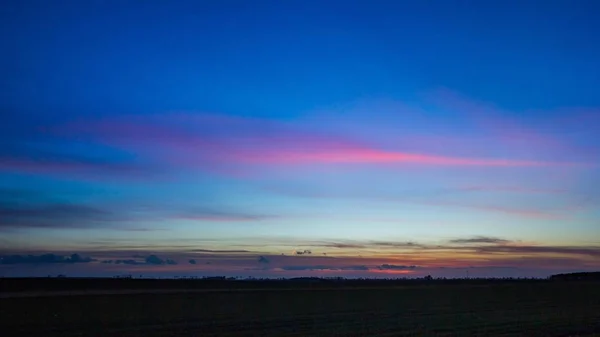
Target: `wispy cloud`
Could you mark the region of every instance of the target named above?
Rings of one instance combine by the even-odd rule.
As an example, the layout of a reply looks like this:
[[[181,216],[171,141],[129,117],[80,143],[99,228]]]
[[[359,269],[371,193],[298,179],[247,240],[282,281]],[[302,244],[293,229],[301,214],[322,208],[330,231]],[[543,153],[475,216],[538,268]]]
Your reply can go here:
[[[150,253],[117,249],[109,251],[85,252],[87,257],[71,257],[56,253],[34,254],[8,254],[2,256],[10,259],[2,264],[21,265],[25,266],[34,264],[41,260],[65,265],[86,264],[88,272],[96,269],[100,271],[124,273],[146,272],[167,273],[173,272],[198,273],[205,275],[235,275],[245,272],[251,272],[257,276],[290,277],[309,274],[318,277],[318,272],[368,277],[373,276],[413,275],[454,276],[464,277],[465,269],[478,269],[477,275],[493,275],[500,276],[507,273],[501,270],[518,270],[514,272],[535,271],[536,275],[542,276],[575,268],[582,270],[599,268],[600,246],[555,246],[527,244],[491,237],[482,236],[452,239],[444,243],[421,243],[408,246],[389,242],[384,246],[379,246],[372,242],[356,242],[365,249],[347,248],[355,252],[350,255],[329,255],[313,254],[304,256],[290,255],[282,255],[273,250],[270,254],[246,252],[238,253],[199,254],[192,250],[180,249]],[[374,255],[365,254],[376,247],[389,247]],[[178,265],[177,261],[188,261]],[[319,245],[316,241],[311,247]]]
[[[499,213],[511,216],[515,216],[533,219],[558,220],[563,220],[568,218],[568,214],[564,214],[561,209],[556,212],[546,211],[533,208],[520,208],[497,205],[491,205],[443,200],[429,200],[404,198],[405,199],[399,199],[399,201],[416,204],[427,206],[442,207],[462,208],[486,212]]]
[[[91,160],[73,157],[45,157],[34,153],[18,152],[19,156],[10,155],[3,160],[2,168],[6,170],[52,171],[69,173],[74,171],[91,172],[101,170],[123,172],[152,169],[157,172],[190,168],[230,172],[231,164],[258,165],[346,164],[404,164],[434,166],[534,167],[564,165],[558,162],[501,158],[465,157],[428,153],[399,151],[388,149],[345,135],[294,127],[289,124],[257,119],[247,119],[197,113],[154,115],[144,119],[131,115],[99,120],[83,120],[56,126],[49,126],[38,134],[67,143],[85,142],[114,148],[134,155],[129,161],[123,162],[108,158]],[[233,132],[238,136],[229,137]],[[40,158],[48,158],[40,163]]]
[[[106,202],[101,201],[82,203],[61,201],[62,198],[58,198],[50,191],[44,194],[33,190],[9,189],[0,189],[0,199],[0,230],[44,228],[49,229],[70,229],[103,228],[135,232],[148,232],[166,229],[139,226],[142,221],[163,222],[170,222],[174,220],[185,220],[201,222],[246,222],[267,220],[277,217],[274,215],[256,214],[249,212],[243,212],[236,209],[223,206],[215,207],[206,207],[199,204],[193,207],[166,203],[148,204],[129,200]]]
[[[104,260],[100,263],[107,264],[113,264],[136,265],[176,265],[177,263],[175,260],[167,258],[165,259],[161,258],[154,254],[143,257],[138,255],[134,256],[139,259],[116,259]],[[138,258],[142,258],[141,260]]]
[[[233,210],[228,211],[206,208],[195,208],[191,209],[185,209],[166,216],[172,219],[199,221],[226,222],[238,222],[257,221],[271,219],[277,217],[272,215],[268,215],[237,212]]]
[[[287,271],[317,271],[321,270],[321,271],[325,270],[332,271],[368,271],[369,269],[368,267],[363,265],[353,266],[340,266],[318,265],[297,265],[293,266],[282,266],[278,268]]]
[[[39,204],[28,204],[30,205],[4,203],[0,205],[0,228],[84,228],[95,225],[111,226],[120,218],[109,211],[93,206],[63,203]]]
[[[225,254],[236,253],[248,253],[251,251],[245,250],[223,250],[203,249],[193,249],[190,251],[194,252],[205,253],[221,253]]]
[[[509,240],[493,237],[479,236],[475,236],[477,237],[467,238],[463,238],[450,240],[451,243],[460,244],[479,244],[483,243],[500,244],[505,244],[510,242]]]
[[[594,133],[595,125],[593,121],[598,119],[597,109],[572,108],[532,113],[528,113],[509,111],[491,103],[476,100],[447,89],[441,89],[431,92],[428,96],[429,101],[447,110],[452,111],[465,120],[469,122],[473,129],[478,129],[480,134],[486,136],[490,141],[486,142],[490,150],[497,150],[510,149],[511,153],[521,157],[533,153],[545,158],[566,158],[591,161],[598,163],[593,157],[597,157],[598,151],[591,151],[585,143],[585,136]],[[517,114],[528,118],[516,118]],[[534,118],[530,117],[536,115],[542,117]]]
[[[266,189],[276,193],[307,198],[332,199],[360,199],[376,201],[390,204],[395,203],[410,204],[441,208],[460,208],[483,212],[499,213],[510,216],[534,219],[559,220],[568,218],[574,212],[564,212],[568,209],[559,208],[551,211],[536,208],[531,206],[527,207],[520,205],[511,206],[505,205],[484,204],[477,200],[473,200],[473,202],[463,201],[455,201],[452,197],[465,191],[470,191],[470,189],[454,188],[442,188],[438,189],[414,191],[414,190],[397,191],[394,193],[385,193],[378,190],[376,194],[362,191],[347,192],[343,191],[329,190],[316,186],[305,186],[300,187],[292,186],[283,187],[281,186],[274,188],[269,187]]]
[[[470,186],[464,186],[457,189],[462,191],[477,192],[503,192],[520,193],[543,194],[563,194],[568,192],[564,189],[555,189],[547,188],[549,189],[539,188],[534,188],[519,186],[504,186],[482,185],[474,185]]]
[[[377,268],[381,270],[413,270],[417,268],[417,266],[413,265],[408,265],[410,266],[404,265],[395,265],[387,264],[383,264],[377,267]]]
[[[338,248],[342,248],[345,249],[350,248],[365,248],[365,245],[361,244],[350,243],[332,242],[327,242],[325,243],[318,243],[319,248],[320,247]]]
[[[151,175],[156,177],[158,172],[153,172],[155,168],[149,167],[146,163],[127,158],[123,158],[111,156],[93,156],[84,152],[67,152],[57,150],[62,146],[68,147],[79,142],[75,139],[68,139],[64,141],[55,143],[50,138],[45,141],[53,145],[42,146],[33,144],[19,145],[10,148],[0,147],[0,172],[13,172],[49,175],[58,175],[97,180],[102,180],[106,178],[123,176],[133,180],[141,175],[147,176]],[[37,143],[45,144],[44,140]]]
[[[499,246],[486,246],[478,247],[477,251],[484,253],[506,253],[516,255],[531,254],[554,255],[564,255],[587,256],[596,258],[600,256],[600,247],[594,246],[534,246],[503,245]]]
[[[49,253],[51,254],[33,255],[14,255],[0,256],[0,264],[10,265],[15,264],[64,264],[85,263],[89,263],[95,260],[89,257],[84,257],[76,253],[69,256],[65,256]]]

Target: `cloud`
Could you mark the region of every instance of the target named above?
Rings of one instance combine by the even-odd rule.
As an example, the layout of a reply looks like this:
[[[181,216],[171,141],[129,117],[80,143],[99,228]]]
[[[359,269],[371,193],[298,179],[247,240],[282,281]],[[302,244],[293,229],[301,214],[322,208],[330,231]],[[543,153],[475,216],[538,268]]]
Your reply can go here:
[[[195,259],[191,259],[187,262],[189,262],[189,264],[193,264],[193,265],[197,264],[196,260]]]
[[[156,222],[160,221],[167,222],[179,219],[184,219],[197,221],[228,222],[240,222],[257,221],[274,218],[273,216],[239,212],[234,209],[227,209],[226,207],[214,208],[198,206],[193,208],[167,204],[139,204],[129,201],[122,201],[109,203],[81,204],[53,200],[52,195],[23,190],[7,189],[5,194],[0,188],[0,230],[35,228],[62,228],[75,229],[97,227],[133,232],[165,230],[156,228],[133,227],[132,223],[146,221]]]
[[[108,264],[117,264],[136,265],[143,265],[144,263],[145,262],[138,261],[131,259],[118,259],[114,260],[105,260],[101,261],[101,263]]]
[[[413,270],[417,268],[417,266],[413,265],[397,265],[387,264],[383,264],[377,267],[380,270]]]
[[[265,264],[271,263],[270,262],[270,260],[263,256],[259,256],[258,261],[258,263]]]
[[[316,153],[312,152],[291,153],[282,151],[270,153],[265,159],[252,156],[250,160],[246,159],[246,161],[255,163],[284,164],[321,163],[374,164],[397,163],[440,166],[497,166],[504,167],[527,166],[538,166],[561,165],[557,163],[548,163],[536,161],[526,161],[480,158],[471,158],[449,157],[426,154],[394,152],[365,148],[356,148],[354,149],[348,149]]]
[[[533,188],[514,186],[496,186],[478,185],[473,186],[465,186],[458,189],[462,191],[477,192],[505,192],[520,193],[543,194],[563,194],[567,192],[565,189],[556,189],[546,188],[548,189],[540,188]]]
[[[142,167],[160,170],[203,169],[215,172],[228,172],[239,164],[256,165],[340,164],[410,164],[432,166],[464,166],[531,167],[562,165],[562,163],[527,160],[453,156],[428,153],[396,151],[358,140],[353,137],[313,130],[284,123],[266,120],[191,113],[149,115],[145,117],[126,115],[99,120],[81,120],[47,128],[41,135],[60,139],[64,142],[85,141],[135,154],[131,162],[106,164],[107,171],[115,167],[120,171]],[[82,170],[103,169],[103,164],[92,162],[77,169]],[[69,172],[69,166],[56,165],[52,170]],[[19,170],[18,160],[7,158],[13,168]],[[237,137],[228,137],[233,131]],[[43,165],[39,167],[41,171],[46,170]],[[141,157],[145,162],[139,162]]]
[[[141,255],[134,255],[133,257],[137,258],[141,258],[143,260],[125,259],[104,260],[100,263],[110,264],[114,264],[137,265],[175,265],[178,263],[174,260],[170,259],[162,259],[156,255],[152,254],[147,256]]]
[[[147,175],[151,171],[149,167],[141,163],[110,156],[90,156],[91,150],[84,153],[66,153],[58,150],[59,146],[77,143],[76,139],[61,143],[56,143],[51,139],[39,142],[44,145],[35,147],[29,141],[27,145],[19,144],[10,148],[0,147],[0,171],[52,175],[63,175],[76,176],[82,178],[101,179],[108,176],[123,176],[131,179],[142,174]],[[58,149],[50,149],[51,145]]]
[[[464,208],[484,212],[497,213],[515,217],[550,220],[563,220],[569,217],[568,209],[563,209],[543,210],[532,208],[525,208],[520,205],[514,207],[499,205],[493,205],[479,204],[471,202],[447,200],[445,197],[466,190],[459,188],[448,188],[428,190],[413,190],[397,191],[386,195],[385,191],[379,190],[375,193],[363,190],[351,190],[343,191],[337,186],[329,190],[324,189],[322,183],[318,186],[307,186],[267,187],[268,191],[297,197],[310,198],[335,198],[344,199],[351,198],[389,203],[398,203],[419,205],[435,207],[456,208]]]
[[[512,120],[506,116],[515,115],[488,104],[470,100],[447,90],[441,90],[430,96],[436,104],[449,111],[456,110],[460,118],[452,127],[468,125],[473,131],[465,135],[462,129],[451,129],[439,136],[427,134],[412,135],[402,124],[433,127],[440,132],[439,120],[424,118],[421,107],[411,107],[393,101],[392,114],[384,112],[376,102],[362,108],[369,111],[369,124],[355,115],[340,126],[339,118],[325,118],[302,120],[293,123],[255,118],[247,118],[197,112],[115,115],[55,121],[48,120],[44,124],[27,122],[19,126],[19,131],[6,129],[7,141],[0,143],[0,170],[6,171],[83,177],[87,179],[122,178],[138,178],[174,177],[179,170],[203,170],[224,174],[245,174],[249,171],[260,172],[250,166],[333,164],[389,164],[439,166],[536,167],[568,165],[561,156],[554,155],[544,159],[529,159],[533,153],[538,158],[549,154],[575,152],[564,139],[556,136],[557,129],[549,129],[545,123]],[[416,111],[421,116],[414,120],[409,118],[406,113],[398,114],[398,109]],[[357,136],[356,130],[374,130],[383,135]],[[376,119],[372,117],[374,107],[378,111]],[[589,111],[586,115],[597,116],[596,111]],[[587,118],[592,122],[598,118]],[[78,149],[68,152],[64,149]],[[377,139],[371,142],[364,139]]]
[[[361,244],[346,243],[332,242],[330,243],[323,243],[319,244],[320,247],[339,248],[343,249],[344,248],[365,248],[365,246]]]
[[[164,260],[155,255],[150,255],[145,258],[145,263],[151,265],[162,265],[166,264],[169,265],[173,265],[177,264],[174,260],[168,259],[166,259]]]
[[[357,249],[357,250],[369,248],[375,249],[388,248],[417,248],[422,247],[422,245],[414,242],[404,242],[400,241],[396,242],[392,241],[351,241],[347,242],[318,242],[302,243],[305,245],[312,247],[339,248],[337,249]],[[303,251],[295,251],[294,254],[297,255],[311,254],[313,252],[309,250],[305,250]]]
[[[94,261],[91,257],[83,257],[78,254],[73,254],[69,256],[65,256],[53,254],[43,254],[41,255],[16,255],[0,256],[0,264],[67,264],[84,263],[88,263]]]
[[[401,248],[419,248],[423,247],[423,245],[413,242],[407,241],[409,242],[403,242],[383,241],[371,241],[370,244],[372,246],[386,247]]]
[[[92,206],[80,204],[62,203],[20,203],[0,202],[0,228],[83,228],[93,225],[101,225],[108,226],[113,224],[119,217],[107,210]]]
[[[341,266],[319,265],[297,265],[293,266],[283,266],[279,268],[286,271],[316,271],[320,270],[341,271],[368,271],[369,269],[368,267],[363,265],[353,266]]]
[[[498,213],[502,213],[508,215],[534,219],[557,220],[563,220],[569,216],[567,215],[534,209],[516,208],[492,205],[484,205],[468,203],[437,200],[404,200],[407,202],[416,204],[432,206],[453,207],[466,208],[479,211]]]
[[[484,141],[488,151],[496,151],[509,148],[512,154],[516,156],[525,156],[534,153],[539,157],[554,158],[565,161],[576,159],[581,159],[597,163],[598,151],[588,145],[596,133],[594,121],[598,120],[597,108],[587,111],[583,109],[561,109],[554,111],[543,111],[532,114],[524,114],[520,112],[508,111],[489,103],[474,100],[447,89],[442,89],[432,93],[429,97],[434,104],[446,110],[457,114],[456,119],[460,119],[471,125],[471,129],[476,130]],[[586,116],[596,116],[596,118],[586,118]]]
[[[363,265],[358,265],[360,266],[343,266],[339,268],[340,270],[349,271],[368,271],[369,269],[368,267]]]
[[[451,243],[460,244],[475,244],[484,243],[501,244],[505,244],[511,242],[508,240],[503,239],[499,238],[482,236],[475,236],[477,237],[456,239],[450,240]]]
[[[251,251],[245,250],[220,250],[202,249],[193,249],[190,251],[194,252],[209,253],[225,253],[223,254],[230,253],[248,253]]]
[[[236,212],[232,210],[221,210],[197,207],[193,209],[180,210],[168,217],[175,219],[195,221],[232,222],[240,222],[259,221],[267,219],[275,218],[275,216],[269,215],[245,213]]]
[[[528,246],[506,245],[501,246],[485,246],[477,247],[477,251],[484,253],[495,253],[520,254],[541,254],[546,255],[550,254],[561,255],[576,255],[593,257],[595,258],[600,257],[600,246]]]

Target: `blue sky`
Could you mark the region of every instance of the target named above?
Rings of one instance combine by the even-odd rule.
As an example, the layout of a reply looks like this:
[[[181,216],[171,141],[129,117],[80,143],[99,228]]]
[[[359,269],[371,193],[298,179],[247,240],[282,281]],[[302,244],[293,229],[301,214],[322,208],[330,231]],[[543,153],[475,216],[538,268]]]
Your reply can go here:
[[[466,268],[480,268],[482,275],[545,275],[558,271],[597,269],[600,253],[599,218],[600,98],[600,26],[593,16],[600,9],[595,1],[418,1],[286,1],[230,1],[208,2],[186,1],[10,1],[0,13],[0,24],[8,51],[0,55],[3,77],[0,83],[0,192],[0,247],[3,255],[33,255],[30,260],[3,259],[2,275],[38,275],[62,270],[79,275],[109,275],[131,271],[169,275],[247,274],[267,276],[291,276],[296,274],[356,276],[446,274]],[[38,260],[41,254],[69,255],[75,253],[92,258],[78,262]],[[144,262],[149,254],[176,261],[178,265]],[[137,258],[137,265],[113,262]],[[189,259],[211,261],[190,264]]]

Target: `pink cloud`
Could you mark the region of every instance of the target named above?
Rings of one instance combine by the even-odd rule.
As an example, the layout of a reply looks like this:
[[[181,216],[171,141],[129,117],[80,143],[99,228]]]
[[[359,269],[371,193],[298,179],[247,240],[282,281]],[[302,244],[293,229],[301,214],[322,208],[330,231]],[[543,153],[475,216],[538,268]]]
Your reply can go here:
[[[582,125],[586,120],[590,122],[598,118],[592,117],[595,113],[580,109],[564,109],[552,112],[540,111],[535,114],[524,114],[528,119],[523,118],[517,119],[518,112],[510,112],[489,103],[470,99],[450,90],[442,89],[429,95],[429,99],[444,108],[454,111],[474,129],[478,129],[480,134],[487,137],[493,141],[488,143],[498,149],[510,149],[513,153],[522,155],[535,154],[546,156],[571,156],[576,155],[580,158],[589,158],[593,152],[583,147],[575,141],[576,136],[590,130],[587,126],[582,129]],[[535,115],[544,116],[543,118],[530,118]],[[576,116],[567,118],[559,117],[563,115]],[[573,128],[574,124],[579,128]]]
[[[159,156],[164,163],[192,167],[201,167],[222,164],[256,164],[269,165],[338,163],[345,164],[381,164],[392,163],[443,166],[487,166],[508,167],[562,165],[560,163],[526,160],[460,157],[384,150],[371,145],[342,136],[298,130],[282,123],[278,125],[266,120],[263,126],[259,120],[245,121],[239,118],[197,117],[184,118],[181,114],[175,120],[165,114],[163,123],[159,123],[160,119],[149,122],[132,118],[124,118],[109,122],[105,121],[71,124],[66,127],[66,134],[72,136],[83,136],[117,146],[134,149],[150,155]],[[182,120],[186,121],[185,125],[179,124]]]
[[[484,191],[503,192],[525,193],[538,194],[562,194],[568,192],[563,189],[554,189],[534,188],[530,188],[519,186],[489,186],[476,185],[472,186],[465,186],[458,189],[465,191],[479,191],[486,192]]]
[[[562,168],[565,176],[572,175],[571,168],[588,166],[566,162],[560,156],[555,160],[540,160],[538,155],[544,156],[545,152],[523,146],[503,146],[499,151],[493,140],[471,135],[401,135],[398,142],[383,142],[386,146],[379,143],[366,141],[349,130],[344,134],[333,125],[299,125],[278,121],[196,113],[170,113],[145,116],[126,115],[94,120],[78,120],[56,126],[48,126],[40,130],[42,136],[48,136],[55,142],[67,144],[85,143],[111,147],[128,155],[128,162],[94,161],[78,161],[74,158],[48,158],[41,163],[36,153],[13,158],[1,158],[0,170],[56,175],[66,175],[86,179],[104,179],[113,177],[168,179],[174,172],[198,170],[247,179],[258,174],[265,174],[266,170],[315,165],[343,166],[376,165],[394,168],[398,165],[417,168],[426,167],[496,167],[500,168],[521,167],[552,167],[556,174],[556,168]],[[507,128],[498,127],[490,133],[504,132]]]
[[[372,148],[367,148],[357,147],[355,148],[324,151],[317,149],[310,149],[306,151],[296,152],[291,152],[283,150],[270,152],[243,154],[236,159],[243,161],[259,163],[294,164],[307,163],[365,163],[369,164],[392,163],[399,163],[429,165],[444,166],[499,166],[504,167],[561,165],[558,163],[553,163],[534,161],[526,161],[499,159],[450,157],[424,154],[384,151]]]
[[[266,219],[271,217],[262,216],[244,215],[237,215],[233,214],[229,215],[227,213],[223,215],[196,215],[198,216],[190,215],[173,216],[172,219],[181,220],[198,221],[221,222],[247,222],[258,221]]]
[[[71,177],[99,180],[116,176],[125,176],[129,179],[137,179],[148,176],[150,171],[139,166],[131,164],[107,163],[98,163],[70,161],[50,160],[39,160],[23,158],[0,158],[0,171],[63,176],[67,175]],[[153,172],[151,175],[157,179],[157,172]]]
[[[440,201],[418,201],[417,204],[436,206],[443,206],[465,208],[489,212],[503,213],[508,215],[524,217],[534,219],[559,220],[569,218],[562,214],[546,212],[534,209],[521,209],[498,206],[490,205],[481,205],[452,202]]]

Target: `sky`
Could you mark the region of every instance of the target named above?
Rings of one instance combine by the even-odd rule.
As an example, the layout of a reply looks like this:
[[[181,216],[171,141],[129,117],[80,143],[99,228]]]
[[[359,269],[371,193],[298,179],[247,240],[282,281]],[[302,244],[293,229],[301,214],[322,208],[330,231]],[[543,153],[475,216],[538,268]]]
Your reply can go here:
[[[0,10],[3,51],[0,58],[0,276],[109,276],[130,274],[154,277],[188,276],[319,277],[421,277],[542,277],[561,272],[600,270],[600,26],[598,1],[339,1],[126,1],[10,0]]]

